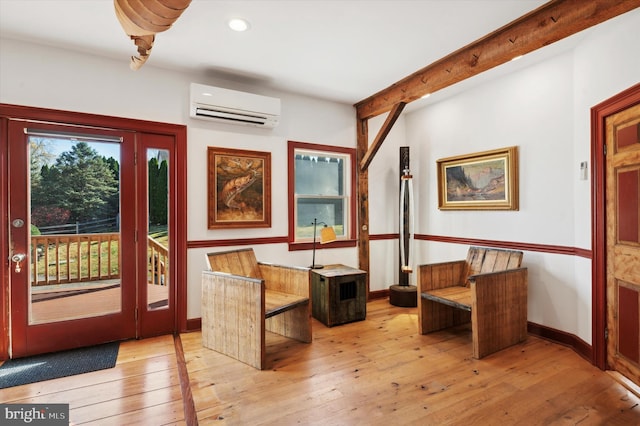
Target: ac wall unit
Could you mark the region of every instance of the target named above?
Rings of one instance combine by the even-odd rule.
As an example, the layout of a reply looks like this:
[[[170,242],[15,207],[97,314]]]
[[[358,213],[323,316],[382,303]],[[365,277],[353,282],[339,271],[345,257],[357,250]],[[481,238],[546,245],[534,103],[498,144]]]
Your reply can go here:
[[[190,116],[197,119],[210,120],[266,128],[273,128],[278,124],[280,116],[280,99],[227,89],[191,83],[190,94]]]

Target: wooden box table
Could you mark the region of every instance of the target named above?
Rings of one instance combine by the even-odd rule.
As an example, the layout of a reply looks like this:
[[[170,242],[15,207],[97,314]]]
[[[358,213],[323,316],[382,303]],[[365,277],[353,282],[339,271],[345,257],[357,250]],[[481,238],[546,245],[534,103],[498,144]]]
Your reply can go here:
[[[340,264],[328,265],[321,269],[312,269],[312,316],[329,327],[355,321],[364,320],[366,316],[366,272]]]

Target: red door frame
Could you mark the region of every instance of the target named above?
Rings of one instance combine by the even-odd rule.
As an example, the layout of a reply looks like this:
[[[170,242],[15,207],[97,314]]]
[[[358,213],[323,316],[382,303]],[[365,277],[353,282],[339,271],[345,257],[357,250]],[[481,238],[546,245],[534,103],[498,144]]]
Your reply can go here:
[[[7,359],[9,348],[9,280],[8,213],[8,133],[8,119],[29,120],[124,130],[133,132],[166,135],[173,137],[175,141],[175,152],[174,157],[176,176],[171,182],[177,208],[175,212],[175,263],[176,305],[175,320],[177,331],[187,331],[187,285],[186,278],[187,254],[186,211],[187,189],[186,173],[187,131],[185,125],[172,124],[115,117],[30,107],[0,103],[0,176],[2,184],[0,186],[0,210],[2,214],[0,221],[0,236],[2,243],[0,247],[0,278],[0,328],[3,332],[0,336],[0,359]]]
[[[607,358],[607,345],[605,334],[607,323],[606,274],[606,160],[604,151],[606,142],[606,126],[605,119],[609,116],[636,104],[640,103],[640,84],[636,84],[628,89],[595,106],[591,110],[591,133],[592,191],[592,251],[593,255],[592,272],[592,363],[602,370],[608,369]]]
[[[7,359],[8,355],[8,350],[9,322],[8,318],[9,308],[9,301],[7,288],[9,280],[9,269],[8,222],[8,166],[7,157],[8,153],[7,122],[0,114],[0,211],[2,215],[0,222],[0,240],[2,243],[0,246],[0,279],[0,333],[0,359]]]

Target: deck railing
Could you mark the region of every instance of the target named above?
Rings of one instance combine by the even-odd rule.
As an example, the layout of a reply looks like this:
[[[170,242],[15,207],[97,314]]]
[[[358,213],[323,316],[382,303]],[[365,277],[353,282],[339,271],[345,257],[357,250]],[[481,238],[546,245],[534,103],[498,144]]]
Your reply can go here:
[[[88,234],[41,235],[31,237],[31,282],[32,286],[119,279],[120,275],[119,252],[120,248],[119,233],[96,233]],[[148,284],[168,285],[168,251],[160,242],[148,236]]]
[[[152,237],[148,235],[148,275],[148,284],[164,285],[168,285],[168,265],[169,267],[168,250],[163,245]]]

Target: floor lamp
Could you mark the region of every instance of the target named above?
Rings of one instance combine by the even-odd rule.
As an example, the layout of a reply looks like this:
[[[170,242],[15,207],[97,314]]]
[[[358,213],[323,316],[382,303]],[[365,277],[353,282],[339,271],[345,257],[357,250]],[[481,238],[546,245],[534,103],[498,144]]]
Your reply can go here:
[[[399,223],[400,259],[399,284],[391,286],[389,290],[389,300],[392,305],[404,307],[413,307],[417,306],[417,287],[409,284],[409,274],[412,273],[413,253],[412,245],[414,230],[414,206],[412,177],[409,167],[409,147],[400,147],[400,169],[402,173],[400,181],[400,199],[399,210],[400,214]]]
[[[320,233],[320,244],[324,244],[332,242],[337,240],[334,228],[328,226],[325,222],[317,221],[317,218],[314,218],[313,239],[313,255],[311,269],[320,269],[324,268],[324,265],[319,265],[315,263],[316,242],[317,226],[319,223],[324,225]]]

